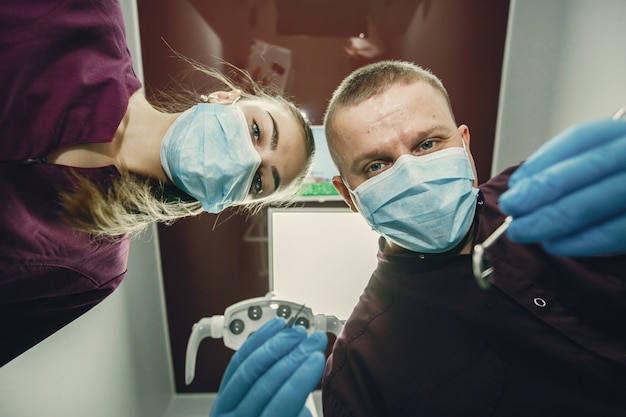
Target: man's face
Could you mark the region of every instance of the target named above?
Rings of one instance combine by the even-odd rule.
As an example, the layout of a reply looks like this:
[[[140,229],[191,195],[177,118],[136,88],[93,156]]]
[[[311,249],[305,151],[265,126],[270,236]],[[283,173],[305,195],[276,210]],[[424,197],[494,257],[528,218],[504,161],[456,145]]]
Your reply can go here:
[[[332,126],[335,132],[335,137],[329,145],[341,160],[339,168],[341,175],[333,178],[334,185],[352,209],[356,210],[346,186],[353,190],[365,181],[391,167],[400,156],[407,154],[419,156],[451,147],[462,147],[464,142],[469,155],[469,131],[466,125],[456,126],[446,101],[441,93],[425,82],[418,82],[408,85],[395,85],[380,94],[376,95],[357,105],[337,111]],[[474,167],[473,161],[470,155],[470,161]]]

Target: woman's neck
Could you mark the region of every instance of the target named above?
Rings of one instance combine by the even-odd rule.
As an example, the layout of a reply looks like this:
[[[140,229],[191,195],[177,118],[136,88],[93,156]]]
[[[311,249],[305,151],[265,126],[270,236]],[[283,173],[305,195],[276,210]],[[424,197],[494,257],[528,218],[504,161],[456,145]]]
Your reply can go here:
[[[179,113],[174,114],[164,113],[157,110],[147,101],[143,94],[135,93],[130,99],[128,108],[124,118],[118,127],[113,143],[117,149],[117,167],[123,166],[132,172],[165,181],[167,178],[162,168],[160,160],[160,148],[164,135],[179,115]]]
[[[140,92],[136,92],[130,99],[126,112],[111,142],[95,143],[89,143],[57,149],[49,153],[45,159],[50,163],[54,163],[77,167],[98,167],[110,165],[114,165],[119,169],[126,169],[134,173],[150,177],[164,181],[168,180],[160,162],[160,146],[165,134],[179,114],[170,114],[161,112],[155,109]]]

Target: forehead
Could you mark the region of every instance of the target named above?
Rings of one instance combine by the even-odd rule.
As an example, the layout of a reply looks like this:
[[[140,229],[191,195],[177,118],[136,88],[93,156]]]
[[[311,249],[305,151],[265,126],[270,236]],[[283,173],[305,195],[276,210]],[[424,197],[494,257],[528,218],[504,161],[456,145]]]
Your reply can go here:
[[[303,135],[302,128],[299,121],[292,112],[292,110],[284,103],[267,99],[253,99],[251,100],[242,100],[239,104],[244,112],[252,115],[263,114],[267,115],[269,113],[276,122],[277,126],[282,137],[284,132],[286,136]]]
[[[436,124],[455,124],[447,101],[441,92],[422,80],[411,84],[395,84],[383,92],[373,96],[355,105],[338,109],[335,114],[332,127],[335,134],[331,146],[341,154],[363,140],[375,138],[382,141],[398,136],[407,131],[417,131],[430,128]]]
[[[357,104],[345,107],[337,111],[336,120],[342,123],[353,121],[365,122],[368,128],[375,127],[379,121],[412,116],[416,116],[428,118],[432,116],[438,116],[444,113],[449,113],[449,108],[446,100],[440,92],[429,84],[423,81],[418,81],[411,84],[396,84],[391,86],[383,92],[376,94]]]
[[[240,107],[246,112],[270,112],[274,115],[283,114],[287,116],[289,112],[284,104],[268,99],[252,98],[239,101],[236,105]]]

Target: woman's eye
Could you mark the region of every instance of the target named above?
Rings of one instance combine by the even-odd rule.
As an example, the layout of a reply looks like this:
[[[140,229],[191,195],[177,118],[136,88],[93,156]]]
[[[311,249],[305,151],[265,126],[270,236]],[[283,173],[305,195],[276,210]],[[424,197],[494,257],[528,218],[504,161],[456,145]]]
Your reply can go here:
[[[260,195],[263,191],[263,182],[262,177],[259,171],[257,171],[253,179],[251,186],[251,193],[255,196]]]
[[[252,135],[255,142],[259,142],[258,141],[260,138],[261,132],[259,127],[257,123],[253,120],[251,129],[252,131]]]

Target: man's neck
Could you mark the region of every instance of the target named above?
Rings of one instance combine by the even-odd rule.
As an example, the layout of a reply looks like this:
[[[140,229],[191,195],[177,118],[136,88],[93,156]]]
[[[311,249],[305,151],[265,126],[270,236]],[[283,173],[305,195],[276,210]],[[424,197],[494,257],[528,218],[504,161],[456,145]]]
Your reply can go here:
[[[424,257],[432,256],[434,255],[438,257],[460,255],[472,253],[473,241],[474,232],[475,232],[476,223],[474,223],[467,234],[459,244],[447,252],[435,253],[423,253]],[[386,254],[392,255],[405,254],[418,253],[420,252],[411,251],[400,246],[390,241],[389,239],[385,238],[385,243],[382,251]]]

